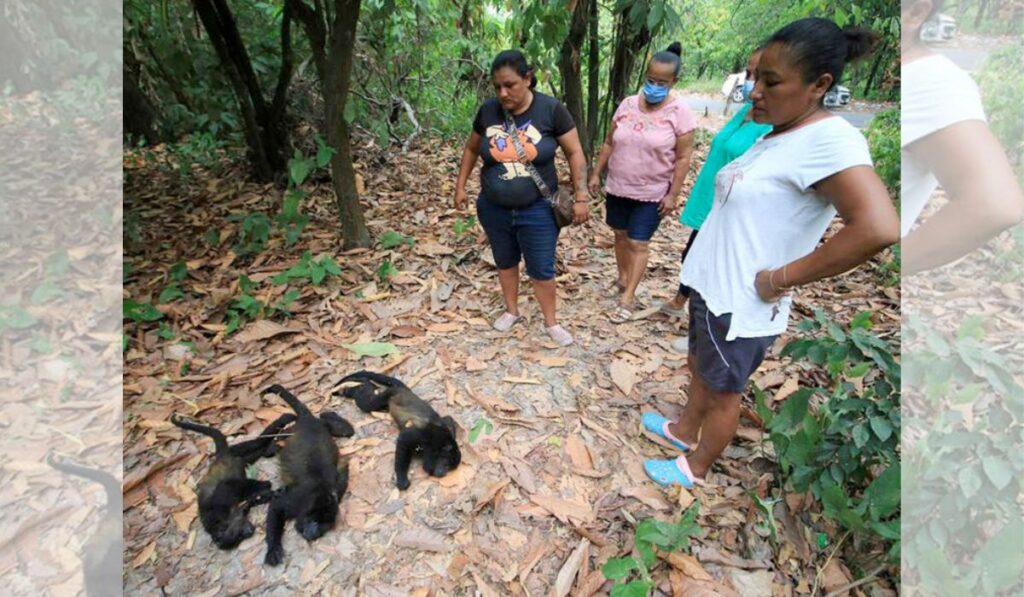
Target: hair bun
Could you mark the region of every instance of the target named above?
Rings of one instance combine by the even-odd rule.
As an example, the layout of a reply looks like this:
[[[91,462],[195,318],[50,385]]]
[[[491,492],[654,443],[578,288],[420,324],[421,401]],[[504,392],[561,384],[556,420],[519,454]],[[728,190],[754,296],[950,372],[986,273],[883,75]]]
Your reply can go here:
[[[853,27],[844,29],[842,32],[847,44],[846,59],[847,62],[853,61],[872,53],[880,38],[878,34],[870,30],[862,28]]]
[[[674,54],[681,57],[682,47],[680,42],[676,41],[670,44],[666,49],[667,52]]]

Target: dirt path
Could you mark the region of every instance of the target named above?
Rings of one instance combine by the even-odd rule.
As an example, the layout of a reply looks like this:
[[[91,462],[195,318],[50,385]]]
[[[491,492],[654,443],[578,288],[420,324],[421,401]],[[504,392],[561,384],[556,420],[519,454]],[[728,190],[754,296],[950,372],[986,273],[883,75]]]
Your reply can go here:
[[[608,558],[629,553],[636,521],[651,517],[674,521],[694,499],[700,502],[701,535],[692,559],[658,567],[653,577],[663,592],[745,594],[754,589],[785,595],[809,592],[817,562],[826,558],[814,541],[810,513],[797,495],[778,501],[775,514],[786,541],[773,545],[764,535],[765,521],[750,496],[777,493],[776,470],[755,420],[743,419],[739,438],[700,490],[662,490],[645,478],[642,459],[672,454],[639,432],[640,410],[654,408],[671,415],[681,409],[689,376],[684,356],[671,352],[670,341],[684,332],[679,323],[657,315],[616,327],[606,319],[615,299],[607,294],[614,270],[610,233],[601,220],[567,232],[559,243],[560,316],[578,343],[559,349],[543,335],[538,310],[528,290],[520,300],[525,320],[504,336],[487,325],[499,311],[498,282],[479,226],[462,238],[452,230],[457,214],[449,208],[457,153],[444,146],[430,155],[415,152],[386,166],[362,169],[372,233],[393,230],[416,240],[413,244],[341,256],[332,230],[333,210],[326,194],[314,193],[311,223],[296,247],[284,248],[279,237],[247,267],[227,256],[234,225],[223,222],[227,213],[270,209],[280,201],[274,190],[236,182],[240,177],[200,175],[176,191],[152,169],[128,164],[126,211],[139,218],[138,235],[127,247],[132,268],[125,292],[137,301],[154,299],[167,284],[164,274],[181,258],[189,265],[184,298],[162,308],[176,339],[160,339],[153,324],[135,333],[125,359],[125,476],[142,481],[126,497],[126,593],[207,595],[323,593],[328,595],[551,594],[561,571],[577,595],[609,590],[598,569]],[[337,442],[353,475],[339,527],[311,545],[287,527],[283,567],[263,567],[263,530],[232,553],[215,549],[195,517],[194,479],[205,470],[211,446],[165,423],[171,411],[194,413],[228,431],[252,434],[285,409],[276,399],[255,393],[273,381],[287,386],[317,410],[336,410],[356,425],[356,437]],[[329,394],[342,376],[360,368],[388,369],[462,427],[463,466],[439,481],[415,469],[408,492],[393,488],[393,425]],[[265,302],[275,302],[285,290],[266,279],[294,264],[303,250],[335,256],[343,273],[320,286],[304,285],[288,319],[277,319],[278,328],[249,326],[231,338],[223,334],[223,309],[237,292],[237,274],[247,272]],[[806,316],[819,306],[843,322],[862,309],[875,310],[881,331],[899,326],[898,289],[877,287],[873,268],[862,268],[836,284],[810,287],[797,298],[795,312]],[[639,299],[650,306],[674,293],[679,251],[688,233],[675,221],[665,222],[652,244],[652,262]],[[801,372],[772,356],[755,378],[773,394]],[[400,355],[359,358],[341,345],[368,341],[392,342]],[[398,270],[388,285],[372,279],[384,259]],[[259,477],[277,481],[276,462],[267,459],[258,464]],[[220,246],[208,247],[200,240],[211,226],[222,230]],[[148,475],[141,474],[161,461],[170,464]],[[194,351],[180,349],[182,339],[194,342]],[[261,526],[264,508],[251,516]]]

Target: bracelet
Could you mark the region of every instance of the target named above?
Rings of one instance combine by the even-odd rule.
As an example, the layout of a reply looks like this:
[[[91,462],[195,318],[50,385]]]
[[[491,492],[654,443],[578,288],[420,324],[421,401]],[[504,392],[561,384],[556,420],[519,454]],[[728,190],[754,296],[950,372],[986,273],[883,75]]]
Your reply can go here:
[[[586,200],[581,201],[579,200],[574,201],[575,204],[587,204],[590,202]]]
[[[782,289],[786,289],[790,288],[787,272],[788,264],[786,264],[782,269],[782,278],[783,276]]]
[[[773,279],[774,274],[778,270],[770,270],[769,273],[769,283],[771,288],[773,292],[778,292],[779,289],[775,286]]]

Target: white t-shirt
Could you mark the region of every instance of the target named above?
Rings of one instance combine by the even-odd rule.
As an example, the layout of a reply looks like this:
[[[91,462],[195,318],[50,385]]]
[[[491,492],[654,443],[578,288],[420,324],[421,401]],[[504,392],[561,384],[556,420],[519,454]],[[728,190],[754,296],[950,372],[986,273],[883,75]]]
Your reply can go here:
[[[939,183],[934,175],[907,151],[908,145],[933,133],[957,123],[970,120],[986,120],[978,88],[972,77],[943,55],[936,54],[901,65],[901,236],[906,236],[920,215]]]
[[[780,135],[761,139],[745,153],[721,169],[715,178],[715,197],[710,213],[695,240],[681,269],[680,281],[700,293],[711,312],[718,316],[731,312],[732,318],[726,341],[741,337],[758,337],[782,334],[787,327],[791,298],[785,296],[777,303],[764,303],[757,294],[754,282],[757,271],[781,266],[806,255],[815,249],[836,213],[834,206],[810,186],[834,174],[855,166],[872,164],[867,142],[862,134],[841,117],[832,116]],[[775,276],[777,282],[782,283],[781,272]]]

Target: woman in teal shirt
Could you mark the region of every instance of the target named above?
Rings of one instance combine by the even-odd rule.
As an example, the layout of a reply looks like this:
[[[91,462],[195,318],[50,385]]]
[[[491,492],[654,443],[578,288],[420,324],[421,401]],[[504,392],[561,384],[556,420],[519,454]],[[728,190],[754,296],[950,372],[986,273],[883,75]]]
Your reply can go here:
[[[749,93],[753,89],[754,75],[762,50],[759,46],[749,57],[743,86],[745,103],[713,139],[705,162],[686,202],[680,222],[693,230],[682,253],[681,262],[685,260],[688,252],[700,228],[710,211],[714,196],[714,179],[720,169],[747,151],[755,142],[772,129],[771,124],[759,124],[753,121],[750,115]],[[661,306],[661,311],[675,317],[686,317],[685,305],[691,290],[680,282],[675,298]],[[681,352],[687,352],[686,338],[682,337],[673,343],[673,348]]]

